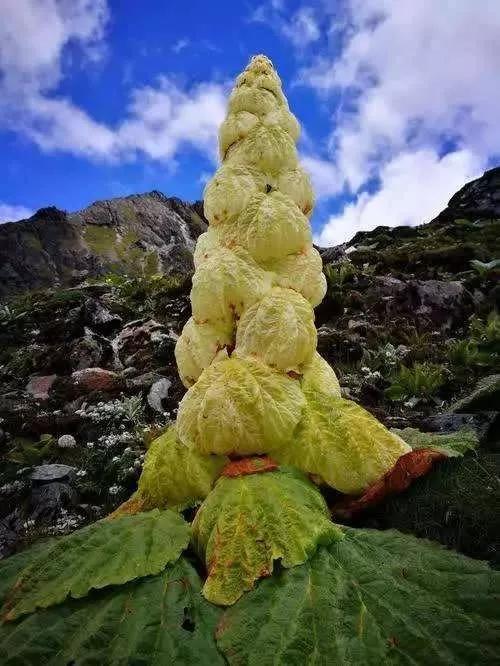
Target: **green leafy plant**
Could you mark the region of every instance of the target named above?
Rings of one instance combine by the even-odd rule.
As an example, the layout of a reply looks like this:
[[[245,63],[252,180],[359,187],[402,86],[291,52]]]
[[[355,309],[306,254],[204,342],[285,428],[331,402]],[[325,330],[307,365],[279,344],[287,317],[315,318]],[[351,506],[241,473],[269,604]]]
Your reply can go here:
[[[392,400],[405,400],[414,397],[424,399],[429,399],[433,397],[443,385],[445,381],[445,371],[443,366],[429,363],[416,363],[411,367],[401,366],[399,370],[393,379],[390,386],[386,391],[386,395]]]
[[[477,344],[474,340],[466,339],[462,340],[456,340],[450,343],[447,355],[450,363],[453,369],[460,368],[468,369],[475,366],[481,358]]]
[[[13,440],[6,457],[8,461],[26,465],[34,465],[38,464],[43,460],[51,457],[56,447],[56,438],[50,434],[42,434],[38,441],[31,439],[22,437],[18,437]]]
[[[354,264],[348,260],[344,260],[337,263],[330,263],[325,266],[323,270],[327,280],[328,287],[331,289],[340,289],[346,283],[352,280],[353,277],[357,274],[357,270]]]
[[[175,350],[180,375],[188,390],[179,406],[177,422],[149,446],[137,492],[105,520],[0,563],[2,663],[195,664],[429,664],[496,664],[500,634],[498,611],[499,575],[483,564],[393,531],[357,530],[333,524],[320,485],[345,494],[364,494],[399,470],[412,455],[409,444],[352,401],[342,399],[336,374],[317,353],[312,311],[326,291],[320,258],[313,250],[309,219],[314,205],[310,179],[298,165],[296,146],[300,128],[288,105],[272,63],[264,56],[256,56],[237,80],[218,139],[223,163],[205,189],[204,210],[211,227],[198,240],[191,296],[192,317],[183,330]],[[445,380],[442,366],[419,364],[400,368],[390,388],[394,398],[433,396]],[[136,304],[165,298],[171,286],[151,276],[148,281],[110,278],[112,286]],[[426,439],[434,458],[461,453],[471,442],[471,435],[462,436],[460,444],[437,438]],[[348,263],[326,271],[335,291],[354,276]],[[137,400],[115,406],[132,423],[142,418]],[[196,555],[206,568],[199,576],[189,561]],[[108,253],[107,238],[93,230],[101,250]],[[423,440],[413,432],[404,435],[420,448]],[[87,412],[90,419],[100,420],[99,406]],[[200,503],[191,527],[179,512],[188,518]],[[488,340],[496,326],[488,324]]]
[[[379,664],[430,663],[455,664],[494,663],[497,657],[498,617],[494,591],[500,583],[500,573],[492,574],[487,565],[459,556],[436,545],[391,531],[380,531],[344,528],[344,539],[335,541],[302,566],[284,570],[267,580],[223,615],[217,641],[230,664],[303,664],[312,654],[315,664]],[[481,636],[476,636],[477,626],[471,621],[470,604],[473,597],[481,607]],[[441,575],[429,575],[439,569]]]
[[[275,561],[280,560],[281,566],[288,568],[305,562],[318,546],[342,538],[342,532],[330,521],[326,504],[318,490],[300,472],[282,469],[261,474],[247,474],[232,478],[221,478],[200,508],[193,523],[193,543],[196,550],[205,561],[209,570],[209,574],[204,586],[204,595],[216,604],[231,605],[261,577],[272,573]]]

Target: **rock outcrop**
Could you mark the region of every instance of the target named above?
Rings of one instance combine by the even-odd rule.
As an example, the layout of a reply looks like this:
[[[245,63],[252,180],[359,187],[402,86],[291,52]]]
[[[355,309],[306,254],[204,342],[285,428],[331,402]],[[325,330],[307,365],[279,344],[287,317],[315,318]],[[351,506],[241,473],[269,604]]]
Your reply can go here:
[[[42,208],[29,219],[0,226],[0,301],[20,292],[50,287],[74,286],[87,278],[93,278],[113,272],[129,275],[150,275],[158,273],[189,276],[193,268],[192,254],[197,237],[206,229],[206,223],[200,213],[200,206],[187,204],[176,198],[168,198],[158,192],[154,192],[95,202],[77,213],[66,213],[54,207]]]

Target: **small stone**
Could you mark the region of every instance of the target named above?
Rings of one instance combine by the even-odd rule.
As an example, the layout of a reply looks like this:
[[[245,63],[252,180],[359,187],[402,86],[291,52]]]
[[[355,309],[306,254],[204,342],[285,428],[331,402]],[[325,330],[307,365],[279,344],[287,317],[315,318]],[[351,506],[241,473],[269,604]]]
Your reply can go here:
[[[164,408],[162,405],[162,400],[167,398],[169,389],[171,385],[171,382],[168,378],[164,377],[153,384],[151,388],[147,397],[147,400],[150,407],[159,413],[163,414]]]
[[[58,375],[54,375],[42,376],[35,376],[30,379],[26,387],[26,392],[28,393],[37,400],[46,401],[49,397],[50,390]]]
[[[44,483],[45,482],[61,481],[70,479],[74,476],[76,471],[74,467],[63,464],[44,464],[34,468],[30,478],[32,481]]]
[[[75,437],[69,434],[66,434],[59,437],[58,442],[58,446],[61,448],[75,448],[77,444],[76,441]]]
[[[77,498],[76,491],[68,484],[58,480],[48,482],[34,488],[30,499],[31,517],[31,521],[43,521],[50,522],[54,521],[59,514],[65,511],[65,509],[75,504]]]
[[[91,297],[84,302],[84,318],[86,323],[97,330],[105,334],[109,333],[121,325],[122,321],[121,317],[115,313],[111,313],[100,301]]]
[[[89,393],[95,391],[101,391],[109,393],[117,393],[124,388],[124,381],[121,376],[117,373],[97,367],[98,368],[88,368],[73,372],[71,376],[73,385],[78,392],[83,393]]]

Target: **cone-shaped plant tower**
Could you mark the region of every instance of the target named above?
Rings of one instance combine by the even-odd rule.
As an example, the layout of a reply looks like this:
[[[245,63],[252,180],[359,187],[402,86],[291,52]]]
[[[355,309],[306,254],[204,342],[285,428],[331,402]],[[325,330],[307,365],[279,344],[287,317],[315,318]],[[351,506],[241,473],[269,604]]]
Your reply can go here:
[[[268,58],[257,55],[239,77],[230,97],[228,115],[220,130],[221,166],[205,189],[205,213],[211,227],[199,238],[195,255],[196,267],[191,295],[192,315],[177,344],[176,357],[181,377],[189,389],[179,408],[177,430],[180,441],[202,454],[218,454],[236,456],[266,453],[315,475],[342,492],[357,493],[384,474],[409,447],[354,403],[341,399],[335,373],[317,353],[313,309],[323,298],[326,288],[321,259],[314,247],[308,217],[313,209],[313,195],[309,178],[299,165],[295,143],[299,135],[299,124],[289,109],[279,78]]]
[[[211,226],[196,244],[191,315],[175,348],[179,372],[188,390],[179,407],[177,423],[150,445],[136,494],[109,519],[16,556],[0,567],[0,595],[3,599],[0,639],[4,664],[292,664],[498,664],[498,609],[499,577],[485,565],[393,531],[356,530],[334,526],[320,490],[307,477],[347,494],[357,494],[381,479],[410,447],[355,403],[342,399],[334,371],[317,353],[313,309],[322,299],[326,289],[320,256],[313,247],[308,217],[314,207],[311,185],[297,158],[298,123],[288,108],[279,79],[268,57],[256,56],[238,78],[220,134],[221,166],[205,190],[205,214]],[[189,544],[207,566],[203,582],[183,552]],[[200,504],[191,527],[177,512]],[[269,577],[250,593],[258,578]]]

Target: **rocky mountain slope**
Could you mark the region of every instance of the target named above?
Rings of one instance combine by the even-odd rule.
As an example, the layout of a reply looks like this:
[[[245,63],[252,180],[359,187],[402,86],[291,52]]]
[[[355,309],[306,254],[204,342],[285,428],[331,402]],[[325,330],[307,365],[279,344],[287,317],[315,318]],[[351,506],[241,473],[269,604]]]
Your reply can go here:
[[[40,209],[31,219],[0,226],[0,299],[30,290],[56,286],[64,287],[79,284],[82,280],[104,275],[110,272],[137,276],[158,273],[189,273],[192,268],[192,253],[196,239],[205,229],[200,204],[189,205],[176,198],[168,198],[158,192],[143,194],[96,202],[81,211],[69,214],[54,207]]]
[[[96,203],[77,214],[68,214],[45,208],[29,220],[0,226],[0,391],[0,554],[7,554],[40,536],[65,532],[104,515],[133,493],[146,447],[174,416],[184,390],[177,376],[173,352],[177,337],[190,313],[188,300],[194,240],[205,226],[199,203],[191,206],[155,193]],[[398,528],[434,538],[471,555],[497,562],[500,537],[500,208],[500,169],[494,169],[458,192],[437,219],[419,227],[383,227],[357,234],[348,244],[322,250],[328,293],[316,312],[320,353],[335,367],[344,393],[365,406],[390,427],[450,433],[465,425],[477,432],[482,446],[477,453],[443,463],[399,498],[389,500],[356,520],[364,524]]]

